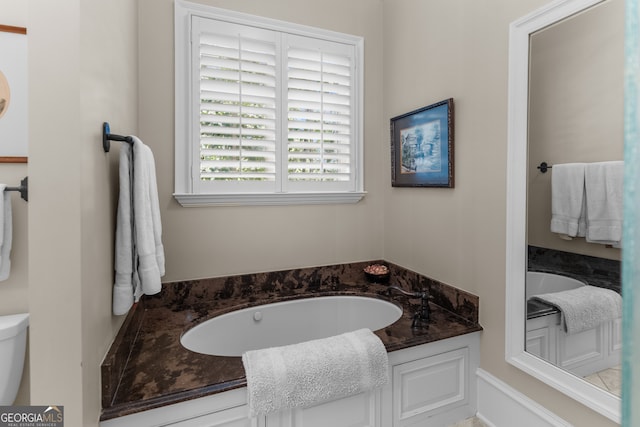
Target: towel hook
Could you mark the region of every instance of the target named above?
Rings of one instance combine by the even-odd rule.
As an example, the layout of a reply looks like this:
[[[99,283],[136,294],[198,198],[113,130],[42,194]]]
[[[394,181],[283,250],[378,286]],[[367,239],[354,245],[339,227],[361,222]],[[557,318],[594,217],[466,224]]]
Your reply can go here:
[[[17,191],[19,192],[22,199],[28,202],[28,177],[26,177],[22,179],[19,187],[5,187],[5,191]]]
[[[104,152],[110,152],[110,141],[115,141],[126,142],[132,144],[134,139],[130,136],[123,136],[115,134],[110,133],[110,127],[108,122],[103,122],[103,132],[102,143]]]
[[[542,173],[546,173],[548,169],[552,168],[552,165],[549,165],[545,162],[541,162],[539,166],[537,166],[537,170],[538,168]]]

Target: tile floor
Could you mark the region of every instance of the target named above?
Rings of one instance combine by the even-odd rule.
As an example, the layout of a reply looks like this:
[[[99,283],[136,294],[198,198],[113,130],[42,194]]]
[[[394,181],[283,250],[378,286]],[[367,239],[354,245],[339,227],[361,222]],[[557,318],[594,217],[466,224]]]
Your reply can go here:
[[[617,396],[621,396],[621,365],[616,367],[610,368],[585,377],[585,380],[603,389],[608,391]]]
[[[481,421],[478,418],[474,417],[459,422],[449,427],[487,427],[486,424]]]

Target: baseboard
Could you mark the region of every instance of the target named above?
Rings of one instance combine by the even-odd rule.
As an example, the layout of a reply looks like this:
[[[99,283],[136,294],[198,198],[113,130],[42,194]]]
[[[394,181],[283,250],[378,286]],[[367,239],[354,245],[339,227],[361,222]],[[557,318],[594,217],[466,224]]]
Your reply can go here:
[[[520,427],[571,427],[572,425],[542,406],[482,369],[478,369],[476,373],[478,390],[477,417],[489,427],[512,427],[516,425]]]

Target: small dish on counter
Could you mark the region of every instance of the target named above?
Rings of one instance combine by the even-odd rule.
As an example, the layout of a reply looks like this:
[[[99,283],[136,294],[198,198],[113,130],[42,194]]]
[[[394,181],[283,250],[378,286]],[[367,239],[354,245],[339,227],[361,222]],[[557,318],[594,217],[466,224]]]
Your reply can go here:
[[[389,268],[385,265],[381,264],[372,264],[367,266],[363,269],[365,276],[369,282],[374,283],[387,283],[390,278],[390,272]]]

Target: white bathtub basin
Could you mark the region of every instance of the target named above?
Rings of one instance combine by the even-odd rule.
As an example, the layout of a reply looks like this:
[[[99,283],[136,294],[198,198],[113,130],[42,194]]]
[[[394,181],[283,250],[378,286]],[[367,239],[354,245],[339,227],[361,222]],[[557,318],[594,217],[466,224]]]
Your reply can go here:
[[[402,316],[402,309],[392,303],[374,298],[355,296],[327,296],[301,299],[252,307],[231,312],[210,319],[186,331],[181,338],[181,344],[189,350],[200,353],[219,356],[241,356],[245,351],[298,343],[314,339],[326,338],[331,336],[364,328],[375,330],[381,329],[397,321]]]
[[[540,272],[534,272],[528,271],[526,275],[526,300],[533,296],[548,293],[557,292],[574,289],[578,287],[587,285],[584,282],[568,277],[556,274]]]

